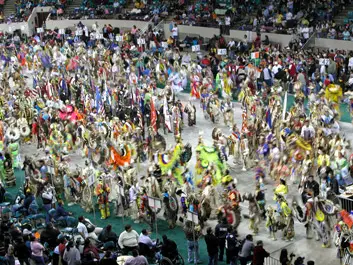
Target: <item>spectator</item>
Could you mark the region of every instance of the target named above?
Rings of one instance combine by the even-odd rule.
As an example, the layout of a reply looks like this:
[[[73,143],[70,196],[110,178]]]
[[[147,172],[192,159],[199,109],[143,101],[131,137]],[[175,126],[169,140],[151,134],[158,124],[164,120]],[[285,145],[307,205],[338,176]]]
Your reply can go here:
[[[60,231],[54,227],[52,223],[48,223],[46,226],[46,227],[42,232],[40,238],[42,244],[48,243],[46,244],[48,244],[50,248],[55,248],[56,245],[57,247],[57,240],[58,236],[60,233]]]
[[[90,258],[94,260],[94,259],[99,260],[100,256],[99,255],[99,251],[97,247],[92,244],[89,238],[86,238],[84,243],[83,256],[85,257],[89,257],[88,260],[90,260]]]
[[[75,265],[80,264],[81,258],[79,250],[75,247],[73,241],[69,241],[66,247],[63,258],[64,261],[67,262],[67,265]]]
[[[294,261],[294,265],[304,265],[304,258],[303,257],[299,257]]]
[[[118,237],[116,233],[112,231],[112,225],[110,224],[108,224],[102,231],[99,235],[98,238],[100,241],[106,243],[104,242],[113,241],[115,243],[117,243],[118,239]]]
[[[135,250],[138,248],[139,237],[138,233],[134,230],[132,228],[129,224],[125,226],[125,231],[122,232],[119,237],[118,242],[119,245],[125,255],[127,255],[130,251]]]
[[[91,239],[97,240],[98,238],[95,232],[97,230],[97,232],[102,232],[96,229],[96,228],[90,221],[90,220],[82,216],[81,215],[78,219],[78,223],[77,227],[78,231],[84,239],[89,238],[93,238]]]
[[[15,226],[14,222],[10,221],[9,226],[9,232],[11,236],[12,240],[17,241],[21,236],[22,238],[22,235],[21,230],[17,227]]]
[[[126,261],[124,265],[148,265],[148,263],[147,259],[143,256],[139,255],[139,253],[137,249],[133,249],[132,252],[133,257],[127,260]]]
[[[184,231],[187,240],[188,252],[188,262],[190,263],[194,262],[195,263],[199,263],[201,262],[199,258],[199,249],[198,240],[201,234],[201,228],[198,226],[194,226],[192,222],[190,221],[185,222]]]
[[[331,58],[329,60],[330,62],[327,68],[327,72],[330,76],[331,74],[333,78],[333,83],[336,78],[337,70],[337,66],[335,61]]]
[[[161,252],[162,256],[166,257],[172,260],[175,258],[178,253],[177,246],[175,242],[169,239],[168,239],[166,235],[163,235],[162,237],[163,241],[162,248],[161,247]]]
[[[217,265],[218,261],[219,244],[218,239],[213,233],[212,228],[210,227],[208,227],[206,236],[205,237],[205,241],[207,246],[207,250],[209,259],[209,261],[208,265]]]
[[[67,265],[67,263],[63,260],[63,256],[65,251],[67,242],[64,236],[60,238],[59,241],[60,242],[58,246],[58,251],[61,258],[62,264],[63,265]]]
[[[52,188],[49,182],[46,182],[44,189],[41,196],[43,201],[43,206],[46,212],[46,223],[49,223],[50,221],[50,217],[49,212],[52,207],[53,202],[54,198],[54,195],[52,191]],[[41,171],[42,173],[46,175],[46,173],[43,173],[45,170],[47,173],[47,169],[43,170],[43,172],[42,172],[42,168],[46,167],[46,165],[44,163],[41,169]]]
[[[265,82],[268,87],[271,87],[272,85],[272,74],[268,67],[269,66],[265,66],[265,67],[262,72],[260,78]]]
[[[219,256],[218,260],[223,262],[223,258],[225,246],[226,238],[228,231],[229,225],[226,218],[224,218],[216,225],[215,230],[215,236],[217,237],[219,246]]]
[[[37,264],[35,265],[45,265],[45,262],[43,254],[44,248],[44,246],[38,242],[38,240],[36,237],[32,236],[31,239],[30,248],[31,246],[31,256],[32,260]]]
[[[20,264],[21,265],[25,265],[23,264],[30,265],[29,258],[30,258],[30,254],[29,250],[24,241],[23,238],[19,238],[19,239],[15,245],[14,248],[14,252],[16,257],[17,257]]]
[[[239,254],[239,258],[240,262],[241,265],[246,265],[248,262],[253,260],[253,254],[252,254],[254,247],[253,240],[253,236],[249,234],[246,237],[241,250]]]
[[[232,227],[228,227],[226,238],[226,246],[225,244],[226,250],[227,264],[230,263],[231,265],[235,265],[237,264],[239,249],[239,243],[236,237],[237,237],[236,230],[232,230],[234,229]]]
[[[26,209],[26,213],[29,213],[29,210],[30,206],[35,199],[35,198],[31,191],[27,191],[29,192],[26,192],[26,196],[23,203],[23,207]]]
[[[151,239],[149,235],[149,232],[145,229],[144,228],[141,232],[140,236],[139,237],[139,243],[141,243],[147,246],[148,246],[151,250],[153,246],[154,247],[155,244]]]
[[[116,259],[115,261],[112,257],[112,255],[111,251],[106,251],[105,255],[104,256],[100,261],[99,265],[115,265],[117,264]]]
[[[263,248],[263,242],[261,240],[256,242],[258,243],[254,249],[253,254],[253,260],[252,265],[263,265],[266,257],[269,257],[269,253]]]
[[[179,35],[179,30],[176,23],[175,25],[174,23],[174,27],[172,29],[172,34],[173,38],[175,41],[176,42],[178,41]]]
[[[54,217],[55,222],[56,221],[60,221],[64,220],[65,222],[65,224],[67,224],[66,219],[67,221],[67,217],[71,215],[71,213],[66,211],[63,206],[63,203],[60,199],[56,208],[55,214]]]
[[[8,262],[9,265],[15,265],[14,249],[14,246],[11,244],[9,244],[7,249],[6,258]]]
[[[3,203],[5,198],[5,196],[4,196],[6,191],[4,187],[3,188],[3,184],[4,183],[0,182],[0,203]],[[0,159],[3,160],[2,155],[1,153]]]
[[[290,265],[292,262],[292,260],[295,255],[293,254],[291,254],[288,258],[288,252],[286,248],[284,248],[281,250],[280,257],[280,261],[281,265]]]

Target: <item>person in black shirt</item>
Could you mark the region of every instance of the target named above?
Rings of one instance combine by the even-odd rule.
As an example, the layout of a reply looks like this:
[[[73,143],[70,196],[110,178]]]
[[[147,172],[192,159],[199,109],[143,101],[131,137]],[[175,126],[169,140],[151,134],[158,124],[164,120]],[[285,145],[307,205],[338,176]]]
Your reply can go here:
[[[4,196],[6,191],[5,188],[4,188],[2,183],[0,181],[0,203],[4,202],[4,200],[5,196]]]
[[[20,230],[16,227],[15,226],[13,222],[10,222],[9,225],[9,232],[11,236],[12,240],[17,241],[21,236],[22,238],[22,234]]]
[[[226,237],[226,250],[227,264],[229,263],[232,265],[237,264],[238,256],[238,254],[240,250],[240,244],[238,240],[237,239],[237,233],[235,229],[234,229],[230,226],[228,229]]]
[[[207,250],[209,258],[209,265],[217,265],[218,251],[219,249],[218,238],[214,235],[211,227],[208,227],[207,229],[207,233],[205,237],[205,241],[207,246]]]
[[[161,253],[163,257],[166,257],[172,260],[178,255],[178,253],[177,246],[175,242],[169,239],[168,239],[166,235],[162,235],[163,243],[161,250]]]
[[[45,230],[42,231],[40,238],[41,244],[48,243],[49,247],[51,248],[55,248],[57,245],[57,240],[58,236],[60,233],[60,231],[54,227],[52,223],[48,223]]]
[[[100,261],[99,265],[113,265],[117,264],[115,260],[113,258],[112,260],[112,255],[111,251],[106,251],[105,255],[104,256]]]
[[[109,224],[102,230],[103,231],[99,234],[98,239],[101,241],[105,243],[109,241],[113,241],[115,244],[118,240],[118,237],[116,233],[113,231],[112,230],[112,226],[113,225]]]
[[[312,175],[311,174],[308,178],[308,179],[304,184],[304,191],[302,195],[303,203],[306,203],[310,198],[314,198],[318,196],[320,192],[320,187],[318,183],[314,180],[314,176]]]
[[[15,256],[18,258],[20,264],[23,265],[23,264],[30,265],[29,259],[31,254],[28,247],[26,245],[23,238],[19,238],[17,243],[15,244],[14,249]]]
[[[223,258],[225,246],[225,242],[227,233],[229,226],[229,225],[226,218],[224,218],[216,225],[215,230],[215,236],[218,240],[219,248],[219,256],[218,260],[223,262]],[[226,262],[229,263],[229,261]]]
[[[340,193],[339,188],[339,184],[337,178],[332,174],[331,174],[327,177],[330,178],[330,188],[333,193],[337,195],[341,194]]]

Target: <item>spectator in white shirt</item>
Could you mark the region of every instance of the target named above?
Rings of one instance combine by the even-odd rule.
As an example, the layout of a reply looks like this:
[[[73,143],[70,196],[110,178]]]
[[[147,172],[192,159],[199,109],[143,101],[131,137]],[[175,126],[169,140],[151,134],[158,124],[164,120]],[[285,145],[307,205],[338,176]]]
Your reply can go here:
[[[125,231],[122,232],[119,237],[118,242],[119,246],[122,250],[124,255],[126,255],[131,251],[138,248],[139,238],[139,237],[138,233],[134,230],[132,229],[131,225],[126,225],[125,227]]]
[[[191,61],[191,57],[189,53],[187,53],[183,55],[182,60],[182,65],[189,65]]]
[[[293,15],[289,10],[286,14],[286,18],[287,22],[288,20],[292,20],[293,16]]]
[[[282,66],[278,64],[277,60],[276,62],[275,60],[274,65],[272,68],[273,77],[274,76],[278,73],[279,69],[282,69]]]
[[[309,28],[306,26],[304,26],[301,30],[302,35],[305,40],[305,41],[309,39]]]
[[[178,31],[179,30],[176,23],[172,29],[172,35],[174,40],[178,40],[178,34],[179,36]]]
[[[231,48],[235,46],[235,41],[233,40],[231,40],[229,41],[227,46],[229,47],[227,48]]]
[[[98,240],[98,238],[97,234],[101,233],[102,229],[102,228],[95,227],[89,219],[85,218],[82,216],[81,215],[78,219],[78,223],[77,227],[78,231],[84,239],[89,238],[91,238],[95,240]]]

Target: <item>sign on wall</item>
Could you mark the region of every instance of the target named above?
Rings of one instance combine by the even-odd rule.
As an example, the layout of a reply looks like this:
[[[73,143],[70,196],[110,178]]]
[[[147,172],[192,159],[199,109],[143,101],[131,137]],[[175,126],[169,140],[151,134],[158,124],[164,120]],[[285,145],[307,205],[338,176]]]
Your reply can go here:
[[[227,55],[227,49],[218,49],[217,52],[218,55]]]
[[[200,50],[200,45],[193,45],[192,48],[192,52],[199,52]]]

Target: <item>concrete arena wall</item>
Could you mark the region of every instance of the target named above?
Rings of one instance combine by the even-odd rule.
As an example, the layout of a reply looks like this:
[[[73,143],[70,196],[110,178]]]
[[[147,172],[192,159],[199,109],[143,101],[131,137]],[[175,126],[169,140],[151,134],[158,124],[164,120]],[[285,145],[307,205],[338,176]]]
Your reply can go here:
[[[70,28],[74,28],[80,21],[85,25],[87,25],[90,29],[94,23],[98,22],[99,27],[101,28],[106,24],[110,24],[114,27],[117,27],[121,29],[126,29],[130,30],[135,24],[137,28],[142,28],[146,26],[148,22],[139,21],[127,20],[48,20],[46,23],[46,29],[53,29],[57,28],[61,29]]]
[[[21,30],[22,33],[27,34],[28,34],[28,29],[27,22],[20,22],[18,23],[4,24],[0,24],[0,32],[4,32],[11,33],[16,30]]]
[[[118,27],[123,30],[130,30],[134,24],[139,28],[144,28],[148,22],[127,20],[52,20],[48,19],[46,22],[46,29],[65,28],[72,28],[81,21],[90,27],[97,21],[101,29],[106,24],[110,24],[114,27]],[[0,24],[0,31],[5,32],[10,32],[14,30],[21,29],[24,34],[31,35],[35,33],[34,24],[34,19],[37,12],[49,12],[51,7],[36,7],[29,18],[28,22],[5,24]],[[216,28],[198,27],[194,26],[178,25],[180,38],[183,39],[186,35],[193,36],[202,36],[207,39],[220,34],[220,29]],[[353,41],[347,41],[327,39],[320,39],[316,38],[312,46],[328,49],[334,49],[353,50]],[[292,38],[292,36],[288,35],[269,33],[261,33],[263,39],[267,34],[271,42],[278,43],[283,47],[287,46]],[[244,40],[244,35],[248,35],[249,39],[253,40],[256,36],[255,32],[235,30],[230,30],[230,34],[229,38],[240,40]],[[165,23],[164,28],[165,36],[168,37],[172,34],[169,30],[169,23]]]
[[[316,38],[313,46],[316,47],[330,49],[346,50],[353,51],[353,41],[346,41],[330,39]]]
[[[215,35],[220,35],[220,28],[212,28],[192,26],[188,26],[180,25],[179,27],[178,25],[180,38],[183,39],[187,35],[192,36],[196,36],[200,35],[206,38],[211,38]],[[267,34],[271,42],[280,43],[282,47],[287,46],[292,38],[292,35],[287,35],[268,33],[261,34],[263,40]],[[253,41],[256,37],[256,32],[245,31],[235,30],[230,30],[230,35],[226,37],[232,38],[238,40],[243,40],[245,34]],[[169,24],[165,24],[164,31],[167,38],[172,34],[169,30]]]

